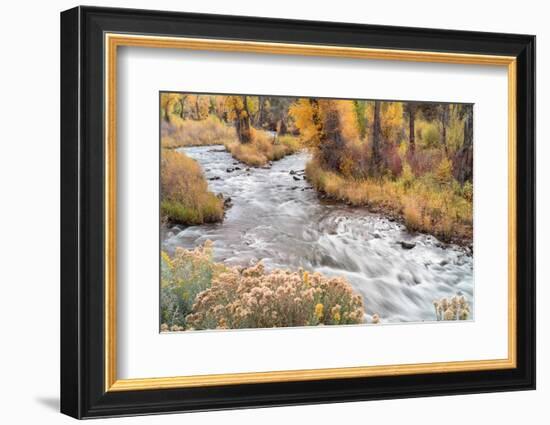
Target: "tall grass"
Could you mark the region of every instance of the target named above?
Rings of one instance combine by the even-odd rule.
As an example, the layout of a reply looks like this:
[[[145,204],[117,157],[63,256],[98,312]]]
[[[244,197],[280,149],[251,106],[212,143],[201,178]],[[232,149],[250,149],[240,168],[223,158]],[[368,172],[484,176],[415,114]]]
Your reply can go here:
[[[214,115],[210,115],[209,117],[203,120],[196,121],[191,119],[183,120],[176,116],[172,117],[170,122],[163,121],[161,125],[161,146],[165,148],[174,148],[188,146],[196,146],[222,144],[232,141],[236,141],[236,133],[234,128],[225,124]]]
[[[452,178],[450,161],[444,159],[435,171],[416,177],[407,162],[399,178],[345,178],[340,174],[324,170],[316,158],[306,165],[306,176],[313,186],[333,199],[343,201],[355,206],[365,205],[383,213],[402,218],[408,229],[431,233],[446,241],[471,243],[473,218],[471,185],[467,184],[462,187]]]
[[[301,147],[298,139],[292,136],[288,135],[274,137],[267,132],[255,129],[252,129],[252,141],[247,144],[243,144],[236,141],[230,141],[224,144],[226,148],[234,158],[250,166],[261,166],[266,164],[270,161],[275,161],[280,159],[287,155],[297,152]]]
[[[220,221],[223,217],[223,201],[213,193],[209,191],[207,182],[198,163],[182,153],[162,148],[161,157],[161,218],[171,222],[189,225]]]

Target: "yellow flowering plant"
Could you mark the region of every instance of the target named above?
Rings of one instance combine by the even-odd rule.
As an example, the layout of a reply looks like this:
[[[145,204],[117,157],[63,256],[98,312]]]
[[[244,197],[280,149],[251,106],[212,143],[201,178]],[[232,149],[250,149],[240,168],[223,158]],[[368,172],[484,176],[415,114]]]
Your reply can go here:
[[[187,324],[195,329],[230,328],[260,328],[362,323],[364,319],[364,307],[362,297],[354,292],[350,284],[344,278],[327,278],[318,273],[311,274],[303,271],[292,272],[285,270],[266,271],[263,265],[260,261],[254,266],[242,269],[236,268],[228,269],[213,279],[211,287],[198,295],[191,314],[186,317]]]
[[[350,284],[343,278],[329,278],[317,273],[311,273],[301,269],[295,272],[280,270],[266,271],[261,261],[250,267],[227,267],[212,260],[212,243],[208,240],[204,245],[193,250],[177,249],[172,258],[164,251],[161,255],[161,331],[165,332],[192,329],[225,329],[357,324],[364,322],[364,306],[362,297],[354,292]]]

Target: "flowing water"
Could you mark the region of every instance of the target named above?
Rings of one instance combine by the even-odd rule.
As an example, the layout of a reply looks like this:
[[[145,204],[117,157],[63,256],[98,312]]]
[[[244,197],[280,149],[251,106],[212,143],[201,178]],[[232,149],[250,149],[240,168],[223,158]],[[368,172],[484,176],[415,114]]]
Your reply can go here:
[[[166,229],[163,233],[162,247],[171,253],[176,247],[194,248],[208,239],[214,241],[214,260],[232,265],[245,265],[262,260],[267,268],[279,268],[295,270],[300,267],[329,276],[344,276],[364,298],[367,316],[378,313],[383,322],[435,321],[433,300],[462,293],[471,304],[473,300],[473,257],[467,249],[441,243],[433,236],[408,232],[403,225],[362,208],[351,207],[322,200],[303,177],[303,171],[310,156],[304,152],[291,155],[273,163],[270,168],[250,168],[236,161],[220,146],[180,148],[190,157],[198,161],[205,173],[211,191],[231,198],[232,206],[227,211],[223,223]],[[405,249],[401,242],[416,244],[413,249]]]

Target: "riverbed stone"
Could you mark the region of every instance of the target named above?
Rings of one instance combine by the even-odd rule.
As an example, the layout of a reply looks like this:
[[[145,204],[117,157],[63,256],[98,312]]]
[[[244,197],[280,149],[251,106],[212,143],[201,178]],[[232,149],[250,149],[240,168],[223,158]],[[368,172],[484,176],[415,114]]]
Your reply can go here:
[[[401,241],[400,243],[402,248],[408,250],[413,249],[416,245],[417,244],[413,242]]]

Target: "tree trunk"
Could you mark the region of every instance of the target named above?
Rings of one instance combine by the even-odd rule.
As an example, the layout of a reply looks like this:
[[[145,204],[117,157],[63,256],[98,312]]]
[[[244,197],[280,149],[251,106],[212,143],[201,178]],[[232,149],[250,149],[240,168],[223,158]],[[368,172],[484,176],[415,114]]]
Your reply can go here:
[[[319,103],[317,99],[312,98],[311,97],[309,101],[312,109],[312,120],[315,126],[316,130],[316,134],[317,140],[315,141],[320,147],[321,141],[324,137],[323,122],[322,123],[319,107]]]
[[[415,152],[415,123],[416,105],[410,102],[407,106],[409,117],[409,150],[410,154],[414,154]]]
[[[251,143],[251,134],[250,115],[248,109],[247,100],[246,96],[241,96],[242,102],[243,104],[242,109],[238,107],[235,107],[236,121],[236,128],[239,141],[243,144]]]
[[[372,170],[375,174],[379,173],[381,166],[381,138],[380,109],[380,101],[375,101],[374,109],[372,141],[372,147],[371,166]]]
[[[467,106],[470,108],[466,113],[464,124],[464,141],[462,147],[457,152],[453,161],[453,173],[456,179],[463,185],[466,181],[473,181],[473,111],[471,106]]]
[[[256,127],[259,128],[263,128],[264,110],[264,106],[265,100],[263,96],[259,96],[259,109],[257,114]]]
[[[470,105],[470,110],[468,111],[464,125],[464,144],[470,149],[473,145],[473,111],[471,106]]]
[[[342,125],[337,107],[333,101],[327,100],[325,104],[323,104],[323,131],[319,146],[321,152],[324,165],[329,169],[336,172],[340,171],[341,158],[344,150],[344,139],[342,133]]]
[[[448,153],[447,136],[447,129],[449,118],[449,105],[447,104],[442,104],[441,107],[441,139],[445,152],[445,153],[448,157],[449,151]]]
[[[288,129],[287,127],[285,118],[284,118],[280,120],[278,127],[278,134],[281,135],[285,135],[288,133]]]
[[[170,123],[169,110],[169,104],[165,104],[167,105],[164,108],[164,118],[165,122]]]
[[[180,98],[180,118],[184,119],[185,117],[184,109],[185,101],[185,97],[181,97],[183,98]]]
[[[199,96],[197,95],[196,97],[195,106],[196,120],[200,120],[200,109],[199,100]]]

